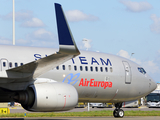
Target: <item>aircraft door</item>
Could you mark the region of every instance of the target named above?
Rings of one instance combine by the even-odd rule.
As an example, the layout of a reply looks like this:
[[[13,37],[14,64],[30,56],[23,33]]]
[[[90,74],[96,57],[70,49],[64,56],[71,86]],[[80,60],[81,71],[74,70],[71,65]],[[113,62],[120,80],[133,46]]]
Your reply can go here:
[[[125,75],[125,83],[127,84],[131,84],[132,75],[131,70],[131,68],[128,62],[124,61],[122,61],[123,65],[124,65]]]
[[[8,61],[7,59],[3,58],[1,60],[1,71],[6,70],[9,68]]]

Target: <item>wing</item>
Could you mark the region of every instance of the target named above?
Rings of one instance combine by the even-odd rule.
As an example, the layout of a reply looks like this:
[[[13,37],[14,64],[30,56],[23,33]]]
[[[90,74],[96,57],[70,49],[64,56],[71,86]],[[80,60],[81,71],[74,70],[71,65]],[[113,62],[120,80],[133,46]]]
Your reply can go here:
[[[0,83],[21,82],[28,81],[32,80],[37,77],[44,73],[69,60],[80,54],[80,53],[76,45],[73,37],[67,22],[65,17],[64,13],[60,4],[55,3],[55,8],[57,24],[58,33],[59,41],[59,52],[52,54],[49,56],[43,58],[36,61],[31,62],[15,68],[0,72]]]

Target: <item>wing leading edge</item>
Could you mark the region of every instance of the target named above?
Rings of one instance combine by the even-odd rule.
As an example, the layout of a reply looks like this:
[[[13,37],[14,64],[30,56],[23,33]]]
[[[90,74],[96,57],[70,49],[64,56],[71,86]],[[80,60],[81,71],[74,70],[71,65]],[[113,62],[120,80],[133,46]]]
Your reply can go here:
[[[64,13],[60,4],[55,3],[55,8],[57,24],[58,33],[59,41],[59,52],[52,54],[49,56],[43,58],[36,61],[31,62],[21,66],[4,71],[0,72],[0,83],[5,83],[27,81],[33,80],[35,78],[57,66],[71,59],[80,54],[80,53],[73,38],[72,34],[69,27],[66,19]]]

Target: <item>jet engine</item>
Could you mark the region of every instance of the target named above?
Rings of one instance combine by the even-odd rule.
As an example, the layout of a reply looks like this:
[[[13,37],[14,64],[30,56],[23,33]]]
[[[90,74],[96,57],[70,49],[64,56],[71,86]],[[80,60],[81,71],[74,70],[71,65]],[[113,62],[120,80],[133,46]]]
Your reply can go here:
[[[30,85],[27,89],[27,90],[16,93],[18,94],[13,98],[16,100],[21,104],[23,108],[29,111],[43,112],[58,111],[68,110],[74,108],[78,102],[78,94],[76,89],[71,85],[64,83],[54,82],[50,82],[52,83],[43,83]]]

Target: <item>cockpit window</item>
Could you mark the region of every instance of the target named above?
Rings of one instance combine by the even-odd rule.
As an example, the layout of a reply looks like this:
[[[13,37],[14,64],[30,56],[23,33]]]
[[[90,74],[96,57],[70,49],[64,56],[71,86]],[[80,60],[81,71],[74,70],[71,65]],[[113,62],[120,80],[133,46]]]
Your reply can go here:
[[[138,68],[139,72],[143,73],[141,74],[146,74],[146,72],[143,68],[139,67]]]

